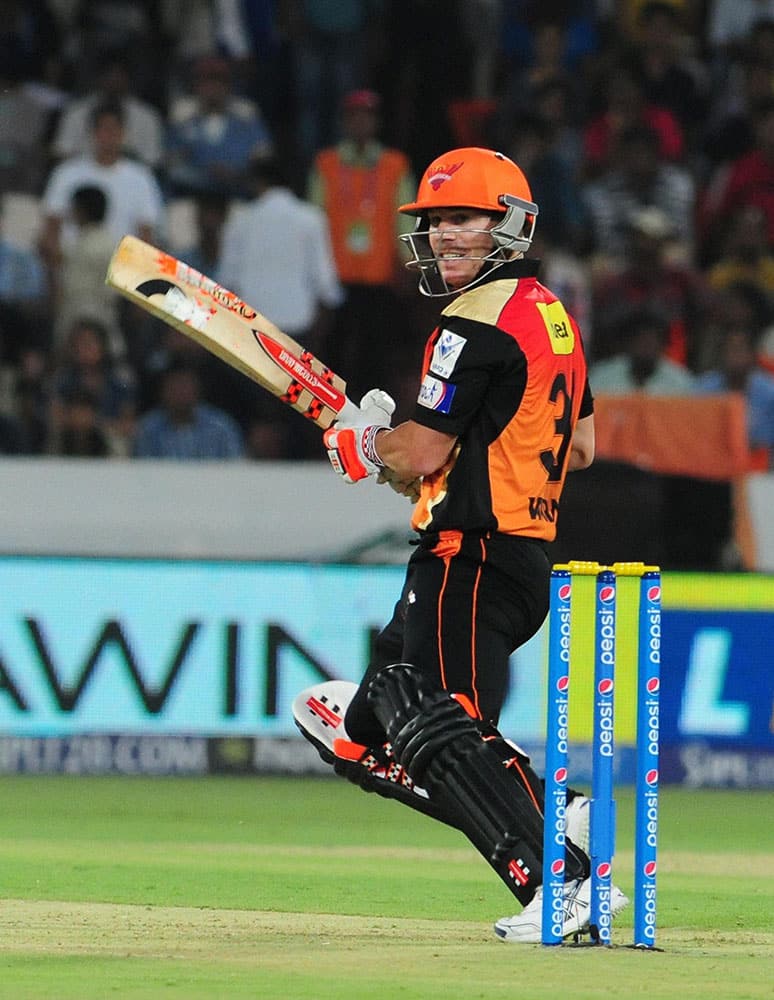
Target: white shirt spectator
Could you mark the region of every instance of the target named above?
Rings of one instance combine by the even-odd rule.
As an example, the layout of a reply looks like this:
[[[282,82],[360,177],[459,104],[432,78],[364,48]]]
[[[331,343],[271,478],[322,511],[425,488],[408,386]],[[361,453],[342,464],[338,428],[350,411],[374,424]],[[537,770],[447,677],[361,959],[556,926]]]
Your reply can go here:
[[[162,220],[163,200],[160,188],[151,170],[143,164],[123,157],[110,166],[98,164],[92,157],[85,156],[65,161],[52,170],[42,198],[44,215],[63,219],[62,244],[73,243],[74,229],[67,221],[73,192],[81,186],[92,185],[103,189],[108,199],[106,225],[117,241],[126,234],[138,234],[143,225],[157,230]]]
[[[164,128],[161,116],[155,108],[132,96],[121,99],[125,117],[125,150],[130,154],[151,167],[158,167],[162,157],[164,137]],[[99,102],[104,99],[101,95],[93,94],[77,100],[67,107],[60,118],[52,144],[52,155],[59,160],[85,153],[91,148],[90,123],[92,112]]]
[[[343,299],[343,292],[336,272],[327,220],[320,209],[298,198],[286,187],[273,187],[231,217],[224,230],[222,255],[219,270],[221,282],[265,315],[282,330],[294,337],[303,337],[312,325],[320,305],[335,309]]]

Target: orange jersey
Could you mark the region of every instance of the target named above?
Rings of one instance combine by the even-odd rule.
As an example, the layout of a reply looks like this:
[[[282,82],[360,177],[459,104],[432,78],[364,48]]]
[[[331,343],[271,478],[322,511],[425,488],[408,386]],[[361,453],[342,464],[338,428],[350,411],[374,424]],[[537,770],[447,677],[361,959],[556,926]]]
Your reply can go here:
[[[425,478],[411,524],[418,531],[494,531],[552,541],[555,536],[560,500],[567,469],[572,433],[579,418],[594,411],[581,336],[577,325],[557,298],[536,279],[538,261],[521,259],[498,268],[479,285],[450,302],[425,348],[421,387],[413,419],[424,426],[459,437],[457,444],[445,467]]]

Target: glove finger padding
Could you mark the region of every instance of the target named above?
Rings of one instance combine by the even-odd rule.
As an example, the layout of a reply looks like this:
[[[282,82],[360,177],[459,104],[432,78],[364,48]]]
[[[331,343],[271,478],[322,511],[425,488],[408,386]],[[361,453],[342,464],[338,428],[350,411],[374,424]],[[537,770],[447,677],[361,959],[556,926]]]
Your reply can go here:
[[[323,438],[329,459],[334,470],[348,483],[354,483],[378,473],[383,467],[378,457],[374,444],[377,433],[385,427],[380,424],[372,424],[365,427],[348,427],[340,428],[336,425],[325,432]]]
[[[396,406],[395,402],[389,394],[383,390],[376,388],[368,391],[362,398],[358,407],[348,399],[345,405],[340,411],[334,426],[340,429],[346,427],[363,427],[373,424],[389,427]]]
[[[360,408],[364,414],[368,413],[372,415],[372,419],[367,422],[379,423],[379,414],[382,415],[386,426],[390,425],[392,417],[396,408],[396,404],[393,398],[385,391],[379,388],[375,388],[368,391],[360,400]]]

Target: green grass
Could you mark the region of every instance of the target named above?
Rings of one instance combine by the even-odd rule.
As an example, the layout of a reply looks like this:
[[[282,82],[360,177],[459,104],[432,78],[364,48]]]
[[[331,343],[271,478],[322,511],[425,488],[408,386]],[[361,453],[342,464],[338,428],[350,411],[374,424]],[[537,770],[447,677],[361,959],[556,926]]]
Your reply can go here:
[[[631,997],[732,1000],[774,996],[774,846],[774,796],[768,793],[661,790],[658,952],[506,945],[493,939],[491,921],[517,909],[508,891],[458,833],[339,781],[261,778],[154,779],[150,778],[0,777],[0,999],[37,1000],[279,998],[314,1000],[464,1000],[479,998]],[[624,890],[631,890],[632,800],[626,793],[619,799],[619,847],[615,877]],[[615,923],[615,939],[621,945],[631,940],[631,907]]]

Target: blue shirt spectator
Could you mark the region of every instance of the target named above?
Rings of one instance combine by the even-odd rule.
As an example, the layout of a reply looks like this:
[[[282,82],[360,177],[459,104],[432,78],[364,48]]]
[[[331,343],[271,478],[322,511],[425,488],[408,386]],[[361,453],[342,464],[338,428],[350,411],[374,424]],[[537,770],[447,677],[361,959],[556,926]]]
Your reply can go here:
[[[172,107],[166,140],[165,173],[170,195],[178,197],[188,197],[204,193],[218,193],[233,197],[246,196],[245,181],[249,163],[253,157],[271,153],[273,146],[271,133],[255,103],[232,93],[231,72],[228,61],[217,57],[200,59],[195,68],[194,97],[179,99]]]
[[[139,420],[133,451],[134,457],[188,460],[218,460],[242,458],[244,453],[242,434],[236,421],[222,410],[200,401],[200,386],[198,374],[191,366],[174,365],[162,376],[159,407],[149,411]]]
[[[774,446],[774,376],[759,367],[756,358],[755,339],[747,329],[733,328],[726,333],[718,367],[699,376],[697,380],[697,391],[706,394],[736,391],[743,393],[746,403],[749,445],[753,451],[760,449],[768,451],[768,460],[765,464],[770,466],[771,450]]]
[[[40,258],[34,251],[22,248],[0,238],[0,300],[9,304],[21,305],[37,303],[46,296],[48,287],[44,269]]]

